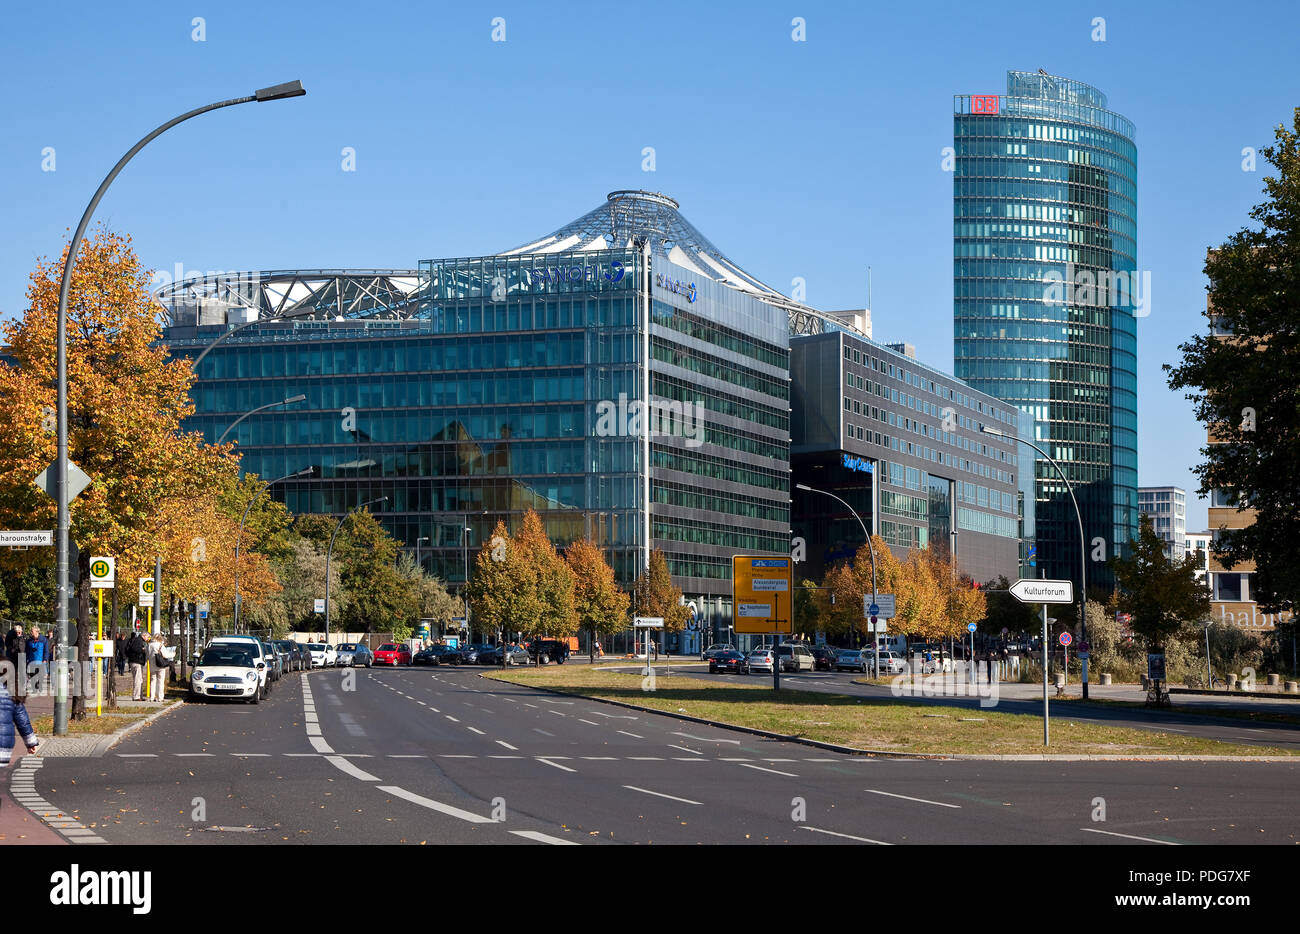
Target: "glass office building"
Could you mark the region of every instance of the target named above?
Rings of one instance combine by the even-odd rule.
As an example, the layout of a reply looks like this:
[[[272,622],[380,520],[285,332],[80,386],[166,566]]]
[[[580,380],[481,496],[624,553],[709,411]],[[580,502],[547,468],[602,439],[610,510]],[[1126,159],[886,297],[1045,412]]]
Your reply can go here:
[[[307,401],[250,416],[233,429],[245,470],[271,480],[312,466],[312,477],[281,482],[272,491],[292,512],[339,514],[358,504],[387,495],[375,514],[426,567],[455,585],[499,518],[513,528],[528,508],[537,509],[557,546],[588,535],[602,547],[623,584],[634,581],[653,548],[663,549],[676,583],[717,623],[729,617],[731,556],[736,553],[789,554],[789,329],[781,298],[734,265],[678,213],[676,202],[656,193],[625,191],[549,236],[497,255],[421,261],[417,270],[303,270],[178,284],[160,295],[173,318],[166,337],[174,352],[193,354],[238,322],[249,325],[214,348],[199,366],[195,414],[186,424],[214,441],[245,412],[302,393]]]
[[[1044,73],[1008,72],[1006,94],[961,95],[954,99],[954,373],[971,386],[1019,408],[1033,419],[1035,442],[1060,463],[1078,498],[1090,555],[1101,538],[1108,559],[1137,536],[1136,319],[1146,313],[1150,288],[1136,267],[1136,152],[1133,123],[1108,109],[1105,94],[1085,84]],[[1050,463],[1039,457],[1035,466],[1037,558],[1049,578],[1074,578],[1080,557],[1077,524],[1068,493]],[[1108,588],[1113,578],[1105,562],[1089,560],[1089,584]]]

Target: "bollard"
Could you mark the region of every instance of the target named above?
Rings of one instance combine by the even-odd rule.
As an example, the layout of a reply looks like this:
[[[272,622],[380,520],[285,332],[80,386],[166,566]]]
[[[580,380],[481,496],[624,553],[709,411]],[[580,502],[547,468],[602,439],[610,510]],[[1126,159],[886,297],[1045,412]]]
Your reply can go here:
[[[1065,677],[1064,673],[1059,673],[1055,675],[1055,684],[1058,694],[1064,692],[1065,684]]]
[[[1276,674],[1269,674],[1267,677],[1267,683],[1269,688],[1277,689],[1280,684],[1280,675]]]
[[[1227,687],[1229,691],[1236,689],[1238,684],[1238,675],[1234,674],[1227,674]]]
[[[1286,693],[1300,693],[1300,683],[1293,681],[1286,681],[1284,689]]]
[[[1101,676],[1101,685],[1108,686],[1112,684],[1112,675],[1108,673],[1103,673]]]

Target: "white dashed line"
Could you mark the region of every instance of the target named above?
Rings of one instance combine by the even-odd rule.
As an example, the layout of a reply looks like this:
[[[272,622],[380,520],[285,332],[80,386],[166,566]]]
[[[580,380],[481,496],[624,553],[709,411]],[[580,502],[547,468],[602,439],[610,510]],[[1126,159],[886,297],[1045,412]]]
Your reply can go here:
[[[941,802],[877,790],[871,789],[864,789],[869,793],[922,803],[954,809],[961,809],[960,805]]]
[[[513,751],[517,751],[517,747],[514,746],[504,741],[500,740],[495,740],[497,744],[502,746]]]
[[[517,831],[509,831],[512,834],[536,841],[553,845],[580,845],[576,842],[551,836],[535,831]]]
[[[536,761],[537,761],[568,772],[576,772],[577,770],[549,760],[548,758],[536,757]]]
[[[672,748],[702,756],[703,753],[686,747],[682,747],[674,744],[668,744],[670,748]]]
[[[692,805],[701,805],[701,802],[696,801],[658,792],[636,786],[624,785],[624,788],[642,793],[672,800]]]
[[[617,730],[616,732],[630,737],[639,739],[643,739],[644,737],[627,731],[621,730]]]
[[[1090,832],[1119,837],[1162,845],[1173,846],[1178,846],[1179,844],[1168,841],[1101,830],[1090,828],[1080,828],[1085,832]]]
[[[467,726],[467,729],[479,735],[485,735],[485,732],[481,730],[471,726]]]
[[[780,775],[787,777],[799,777],[795,774],[777,770],[751,764],[745,763],[741,763],[742,767],[745,767]]]
[[[379,790],[423,807],[472,823],[494,823],[493,818],[483,816],[415,794],[397,786],[376,786]]]
[[[889,846],[894,845],[886,842],[823,829],[801,825],[799,829],[810,831],[872,844]]]

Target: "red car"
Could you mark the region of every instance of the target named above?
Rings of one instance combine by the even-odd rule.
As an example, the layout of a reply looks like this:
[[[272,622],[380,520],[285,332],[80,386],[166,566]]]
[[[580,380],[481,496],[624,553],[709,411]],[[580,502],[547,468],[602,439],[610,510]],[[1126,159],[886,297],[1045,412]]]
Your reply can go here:
[[[409,647],[403,644],[387,643],[380,646],[374,653],[374,665],[411,665],[412,657]]]

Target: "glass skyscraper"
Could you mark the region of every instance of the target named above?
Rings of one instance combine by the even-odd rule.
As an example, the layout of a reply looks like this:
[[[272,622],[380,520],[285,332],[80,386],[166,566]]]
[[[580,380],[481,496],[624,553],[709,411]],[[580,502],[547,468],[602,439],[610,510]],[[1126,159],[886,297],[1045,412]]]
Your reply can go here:
[[[1122,551],[1137,534],[1136,319],[1146,313],[1150,287],[1136,267],[1136,152],[1133,123],[1108,109],[1106,95],[1089,85],[1050,74],[1008,71],[1006,94],[962,95],[954,98],[954,371],[966,383],[1019,408],[1034,420],[1034,441],[1062,465],[1078,499],[1088,545],[1090,586],[1109,587],[1114,579],[1105,562],[1096,560],[1098,538],[1104,542],[1104,560]],[[1066,488],[1050,464],[1039,456],[1035,466],[1036,534],[1039,565],[1051,578],[1076,579],[1079,565],[1078,528]]]

